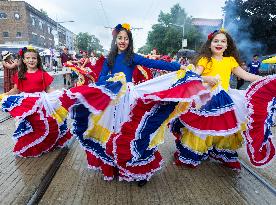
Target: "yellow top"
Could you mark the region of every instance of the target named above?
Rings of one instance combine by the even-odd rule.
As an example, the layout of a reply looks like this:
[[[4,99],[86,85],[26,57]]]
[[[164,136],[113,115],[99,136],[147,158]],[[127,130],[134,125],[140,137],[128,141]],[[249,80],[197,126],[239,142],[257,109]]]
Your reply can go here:
[[[216,77],[218,74],[219,78],[220,76],[221,84],[224,90],[228,91],[230,83],[230,78],[231,72],[233,68],[239,67],[239,65],[236,60],[232,57],[223,57],[223,59],[222,60],[218,60],[214,58],[211,58],[211,60],[208,64],[208,59],[204,57],[200,59],[197,65],[198,66],[202,66],[204,69],[201,75],[204,76],[212,76]]]

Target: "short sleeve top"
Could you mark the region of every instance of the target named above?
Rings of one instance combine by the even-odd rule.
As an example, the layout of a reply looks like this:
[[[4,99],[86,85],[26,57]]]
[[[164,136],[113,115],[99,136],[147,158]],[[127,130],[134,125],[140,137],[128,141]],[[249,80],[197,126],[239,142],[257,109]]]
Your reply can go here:
[[[32,93],[36,92],[40,92],[45,91],[46,88],[52,83],[53,79],[53,77],[46,72],[45,72],[40,69],[33,73],[30,73],[26,72],[25,79],[21,80],[22,79],[18,79],[18,73],[15,74],[13,78],[14,83],[17,85],[19,91],[22,92]]]
[[[222,60],[218,60],[214,58],[211,58],[211,60],[209,63],[207,58],[203,57],[198,62],[197,66],[202,66],[204,69],[202,75],[203,76],[215,76],[219,75],[223,89],[224,89],[227,91],[228,91],[230,84],[230,78],[232,70],[233,69],[237,67],[239,67],[239,65],[235,59],[236,58],[230,57],[223,57],[223,59]]]

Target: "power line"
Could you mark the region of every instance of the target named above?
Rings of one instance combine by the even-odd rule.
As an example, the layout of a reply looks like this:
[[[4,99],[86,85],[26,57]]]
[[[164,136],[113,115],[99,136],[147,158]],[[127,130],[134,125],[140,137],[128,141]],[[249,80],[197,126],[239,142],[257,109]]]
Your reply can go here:
[[[141,27],[132,27],[130,30],[136,31],[134,30],[140,30],[144,28]],[[109,26],[105,26],[105,28],[113,30],[114,28]]]
[[[110,26],[110,23],[104,8],[103,4],[101,0],[99,0],[100,5],[103,11],[103,14],[107,25]]]

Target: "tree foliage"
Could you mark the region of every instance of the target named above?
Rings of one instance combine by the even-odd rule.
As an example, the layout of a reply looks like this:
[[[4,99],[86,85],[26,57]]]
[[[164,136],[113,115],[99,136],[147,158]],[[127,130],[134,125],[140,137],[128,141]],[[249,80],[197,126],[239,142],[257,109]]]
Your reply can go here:
[[[77,34],[77,48],[80,50],[88,51],[89,52],[94,51],[98,51],[103,52],[103,47],[100,43],[99,39],[95,36],[90,34],[86,32],[84,33],[81,32]]]
[[[182,47],[183,31],[183,23],[184,25],[184,36],[186,40],[187,38],[188,44],[188,48],[193,49],[192,44],[193,46],[197,42],[199,43],[201,38],[200,34],[196,30],[196,29],[192,24],[192,18],[186,14],[185,10],[181,8],[178,3],[171,8],[170,13],[165,13],[161,11],[158,18],[158,23],[152,26],[152,30],[148,34],[146,45],[140,48],[138,52],[144,53],[148,53],[153,48],[157,48],[161,54],[175,53]]]
[[[40,11],[43,15],[48,16],[47,11],[46,11],[42,9],[40,9]]]
[[[248,37],[248,42],[254,45],[254,46],[248,44],[247,47],[257,53],[267,54],[276,53],[276,0],[227,0],[224,8],[225,16],[225,22],[226,28],[229,27],[231,32],[234,27],[237,32],[234,32],[236,41],[238,42],[242,41],[244,37]]]

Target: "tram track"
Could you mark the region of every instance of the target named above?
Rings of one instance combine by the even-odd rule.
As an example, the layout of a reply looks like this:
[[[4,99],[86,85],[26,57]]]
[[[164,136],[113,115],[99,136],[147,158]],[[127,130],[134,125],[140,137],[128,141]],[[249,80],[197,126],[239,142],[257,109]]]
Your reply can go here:
[[[31,205],[34,204],[38,204],[43,197],[52,181],[53,181],[56,174],[59,170],[63,162],[66,158],[68,153],[69,153],[70,149],[75,141],[74,139],[68,146],[60,150],[60,152],[54,160],[48,169],[48,170],[44,176],[42,177],[41,181],[36,190],[31,196],[27,204]],[[246,172],[256,180],[260,184],[267,190],[275,196],[276,196],[276,187],[275,187],[270,183],[269,179],[266,178],[253,169],[248,163],[242,160],[240,160],[244,172]],[[13,117],[9,116],[11,115],[3,117],[0,119],[0,126],[2,125],[1,124],[6,122]],[[0,135],[4,135],[2,134],[0,133]]]
[[[9,116],[4,117],[0,119],[0,124],[3,123],[8,120],[12,118],[13,117],[9,115]]]
[[[13,117],[9,115],[0,119],[0,126],[3,122],[4,123],[8,120],[12,118]],[[2,135],[6,135],[4,133],[0,133],[0,137]]]
[[[67,155],[70,149],[75,141],[75,138],[70,144],[69,146],[62,149],[61,149],[60,153],[53,162],[51,166],[49,168],[47,173],[43,178],[37,189],[30,199],[27,205],[30,205],[39,204],[40,200],[42,199],[48,188],[55,176],[61,166]],[[259,182],[265,188],[275,196],[276,196],[276,189],[266,179],[256,172],[248,165],[244,161],[240,160],[241,164],[245,171]]]
[[[254,178],[258,181],[272,193],[273,193],[275,197],[276,195],[276,188],[267,181],[269,180],[267,180],[262,176],[255,171],[245,162],[241,160],[240,161],[240,162],[242,166],[246,171],[250,173],[250,175],[254,176]]]
[[[46,172],[46,173],[43,177],[35,192],[33,193],[28,202],[27,205],[34,205],[39,204],[39,203],[43,196],[46,192],[48,188],[55,176],[66,157],[70,149],[74,143],[76,139],[74,139],[65,147],[61,148],[60,152],[56,158],[52,163]]]

